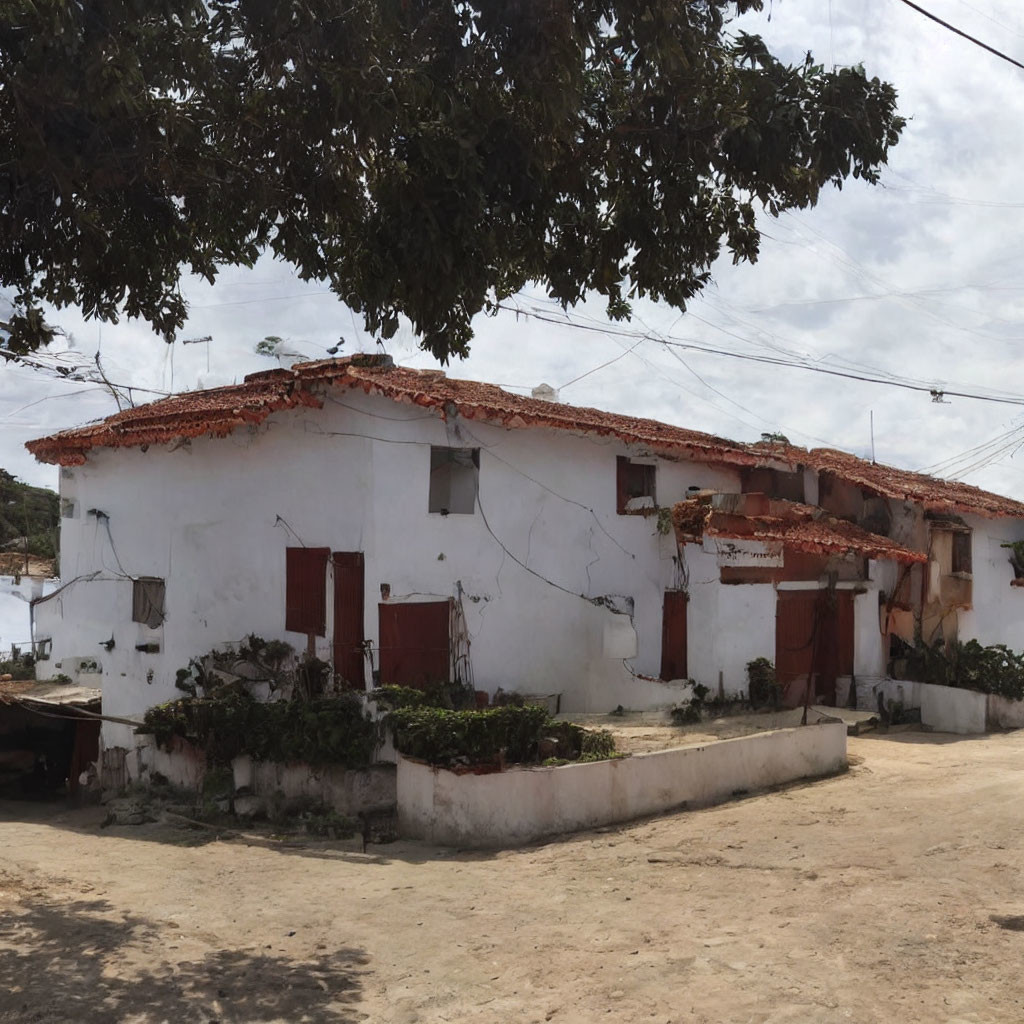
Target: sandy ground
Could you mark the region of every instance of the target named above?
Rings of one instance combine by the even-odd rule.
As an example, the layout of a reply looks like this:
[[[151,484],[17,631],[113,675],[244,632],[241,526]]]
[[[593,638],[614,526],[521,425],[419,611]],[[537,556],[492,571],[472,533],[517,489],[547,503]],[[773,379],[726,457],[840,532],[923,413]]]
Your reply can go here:
[[[29,554],[27,570],[25,557],[24,553],[10,552],[0,552],[0,575],[17,575],[49,579],[55,575],[55,560],[42,558]]]
[[[850,739],[856,766],[846,775],[726,804],[499,854],[467,854],[400,842],[361,853],[332,846],[197,840],[196,834],[160,826],[97,828],[101,809],[71,810],[0,804],[0,1021],[79,1024],[424,1022],[771,1022],[1014,1022],[1024,1020],[1024,874],[1024,737],[1023,733],[964,739],[911,733]]]
[[[744,736],[759,732],[796,726],[800,724],[803,714],[803,708],[734,715],[683,726],[675,725],[668,711],[628,712],[621,714],[569,714],[558,716],[589,727],[609,730],[615,737],[617,750],[630,754],[661,750],[684,745],[705,744],[722,739]],[[868,713],[831,708],[817,709],[812,707],[808,712],[811,723],[839,715],[851,721],[867,719],[873,717]]]

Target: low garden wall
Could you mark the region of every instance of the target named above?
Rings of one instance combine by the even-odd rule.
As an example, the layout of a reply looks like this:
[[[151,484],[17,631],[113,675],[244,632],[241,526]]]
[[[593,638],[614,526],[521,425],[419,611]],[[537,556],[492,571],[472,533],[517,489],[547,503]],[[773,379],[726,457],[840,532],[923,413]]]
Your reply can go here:
[[[831,722],[718,741],[709,745],[677,748],[616,759],[550,767],[519,767],[486,775],[458,774],[403,757],[398,760],[397,787],[399,830],[404,838],[417,838],[441,845],[472,847],[500,847],[520,845],[545,836],[622,822],[650,814],[709,805],[736,795],[791,781],[836,773],[846,768],[846,724]]]
[[[988,728],[993,729],[1013,729],[1024,728],[1024,701],[1011,700],[996,694],[987,694],[987,712]]]
[[[857,705],[860,710],[877,711],[877,696],[880,691],[886,700],[901,703],[907,708],[919,708],[921,712],[921,723],[936,731],[966,735],[981,734],[986,731],[988,716],[986,710],[991,696],[972,690],[921,682],[886,679],[857,680]],[[842,695],[837,695],[838,703],[844,703]],[[1017,702],[1003,702],[1009,705]]]
[[[301,762],[289,763],[254,761],[249,755],[234,759],[232,769],[235,807],[239,812],[248,814],[267,811],[270,805],[281,802],[314,801],[344,816],[381,811],[394,806],[396,798],[396,772],[393,764],[379,763],[363,768],[348,769],[342,766],[312,766]],[[164,749],[159,748],[150,736],[140,737],[136,755],[139,771],[131,773],[131,778],[147,783],[156,772],[173,785],[189,791],[202,792],[206,781],[207,765],[203,752],[177,737]]]

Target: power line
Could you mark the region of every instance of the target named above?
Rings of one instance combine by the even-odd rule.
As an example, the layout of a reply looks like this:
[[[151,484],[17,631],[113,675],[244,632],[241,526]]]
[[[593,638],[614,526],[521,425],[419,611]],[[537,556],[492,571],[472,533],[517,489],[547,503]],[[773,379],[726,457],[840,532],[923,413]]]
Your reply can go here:
[[[860,373],[822,366],[783,357],[741,352],[718,348],[694,341],[665,337],[633,331],[618,330],[578,323],[564,317],[557,317],[500,303],[499,308],[544,322],[602,334],[630,338],[641,338],[671,347],[766,365],[771,365],[804,370],[841,378],[895,387],[927,394],[936,399],[946,396],[1020,406],[1024,406],[1024,396],[1002,396],[969,391],[907,378],[899,380],[886,376],[868,373]]]
[[[950,31],[964,38],[985,50],[1024,71],[1024,64],[949,23],[910,0],[901,0],[904,4]]]
[[[640,338],[631,348],[625,350],[618,355],[579,375],[559,387],[560,391],[611,365],[628,355],[643,342],[644,338]]]

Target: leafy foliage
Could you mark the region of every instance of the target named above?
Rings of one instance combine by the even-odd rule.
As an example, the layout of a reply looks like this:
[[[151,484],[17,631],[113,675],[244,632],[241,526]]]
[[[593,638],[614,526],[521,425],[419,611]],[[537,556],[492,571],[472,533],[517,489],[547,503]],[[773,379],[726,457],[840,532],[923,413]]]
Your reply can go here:
[[[378,726],[365,711],[362,701],[353,694],[307,701],[297,700],[259,701],[239,687],[223,687],[210,697],[187,697],[148,709],[138,732],[152,734],[159,745],[164,746],[177,736],[203,749],[210,765],[227,765],[238,756],[247,754],[258,760],[286,763],[303,762],[314,766],[341,765],[352,768],[365,767],[370,764],[379,741]]]
[[[388,685],[375,688],[369,695],[370,699],[374,700],[382,710],[393,710],[399,708],[420,708],[440,705],[433,701],[425,690],[397,685]]]
[[[500,765],[504,763],[530,763],[538,760],[538,746],[542,736],[558,738],[559,750],[573,760],[596,760],[614,756],[614,737],[605,730],[593,731],[569,722],[550,720],[545,708],[528,704],[520,706],[510,705],[471,711],[457,711],[433,707],[398,707],[387,716],[386,724],[393,732],[396,749],[403,754],[438,766],[469,765]]]
[[[187,313],[178,286],[182,268],[212,281],[223,264],[251,265],[264,248],[297,266],[301,278],[327,281],[336,294],[364,317],[367,330],[390,338],[405,315],[425,347],[442,359],[468,351],[473,316],[536,281],[566,307],[599,292],[613,318],[627,317],[631,298],[647,296],[681,307],[709,281],[710,266],[724,246],[736,261],[757,259],[760,235],[754,207],[772,214],[815,204],[822,188],[856,176],[873,183],[905,123],[895,112],[896,91],[856,66],[828,72],[810,58],[791,67],[777,59],[758,36],[727,31],[731,14],[762,10],[764,0],[581,0],[573,3],[338,0],[96,0],[9,0],[0,23],[0,151],[0,286],[16,290],[16,309],[0,352],[27,352],[49,339],[39,303],[79,304],[89,318],[141,317],[171,340]]]
[[[0,676],[9,674],[14,681],[23,681],[35,679],[35,657],[29,652],[23,653],[19,652],[14,656],[7,659],[0,659]]]
[[[759,657],[746,664],[748,679],[748,694],[751,705],[756,708],[765,707],[779,708],[781,704],[781,687],[776,678],[774,663],[764,657]]]
[[[1003,548],[1009,549],[1011,553],[1008,559],[1014,571],[1014,575],[1016,579],[1024,578],[1024,539],[999,545]]]
[[[250,633],[238,646],[194,659],[177,673],[176,686],[188,696],[148,709],[138,732],[154,735],[159,745],[165,745],[177,736],[205,750],[208,764],[223,767],[242,754],[269,761],[364,767],[371,763],[380,738],[378,725],[365,710],[362,699],[353,693],[324,696],[331,665],[306,655],[296,661],[294,649],[284,641],[269,640]],[[251,682],[264,682],[287,698],[261,702],[247,688]]]
[[[28,537],[28,552],[43,558],[55,558],[57,553],[57,541],[60,511],[58,494],[48,489],[32,486],[21,482],[0,468],[0,548],[17,538]]]
[[[1024,654],[1018,653],[1001,644],[984,647],[973,639],[965,643],[959,642],[947,653],[941,640],[931,645],[918,642],[910,651],[907,658],[907,677],[914,680],[996,694],[1012,700],[1024,700]]]

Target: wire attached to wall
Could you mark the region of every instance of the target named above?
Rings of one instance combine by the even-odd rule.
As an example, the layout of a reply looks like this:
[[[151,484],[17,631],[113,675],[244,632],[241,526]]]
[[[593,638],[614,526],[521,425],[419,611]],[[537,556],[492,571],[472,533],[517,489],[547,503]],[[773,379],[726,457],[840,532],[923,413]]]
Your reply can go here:
[[[308,547],[305,543],[283,517],[278,514],[275,517],[274,527],[283,526],[295,539],[303,548]]]

